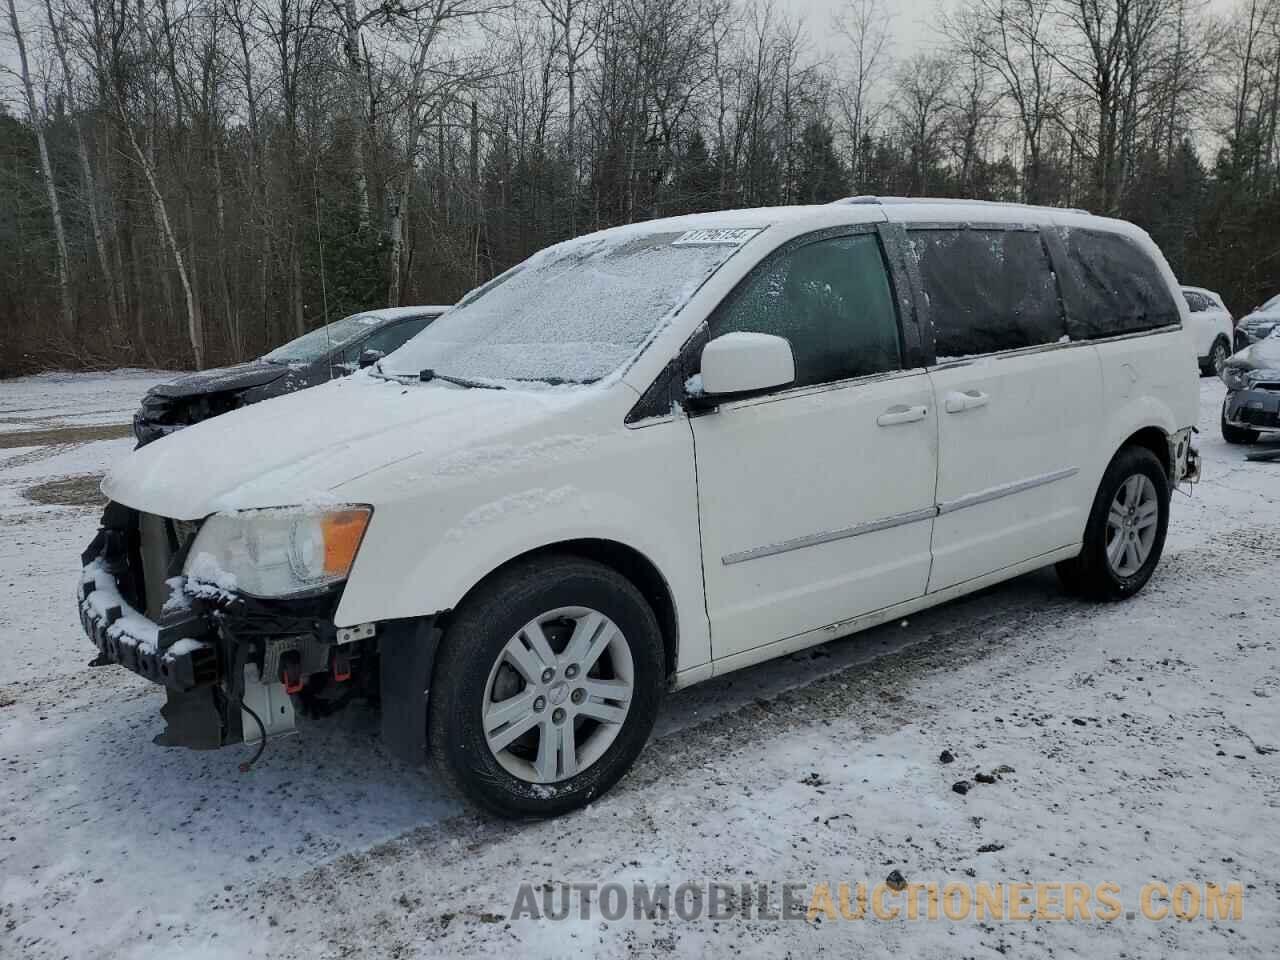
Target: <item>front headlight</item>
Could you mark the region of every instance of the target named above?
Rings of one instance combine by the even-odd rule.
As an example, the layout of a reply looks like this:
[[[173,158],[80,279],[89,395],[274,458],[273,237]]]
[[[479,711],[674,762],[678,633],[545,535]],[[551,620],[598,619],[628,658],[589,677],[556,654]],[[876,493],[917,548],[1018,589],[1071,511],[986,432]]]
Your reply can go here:
[[[342,581],[348,576],[373,510],[368,505],[345,505],[333,508],[287,507],[214,514],[204,522],[187,556],[183,571],[188,577],[226,589],[260,597],[278,598],[302,594]]]
[[[1244,379],[1245,369],[1240,367],[1227,366],[1223,366],[1220,376],[1223,381],[1230,390],[1240,390],[1245,389],[1245,381]]]

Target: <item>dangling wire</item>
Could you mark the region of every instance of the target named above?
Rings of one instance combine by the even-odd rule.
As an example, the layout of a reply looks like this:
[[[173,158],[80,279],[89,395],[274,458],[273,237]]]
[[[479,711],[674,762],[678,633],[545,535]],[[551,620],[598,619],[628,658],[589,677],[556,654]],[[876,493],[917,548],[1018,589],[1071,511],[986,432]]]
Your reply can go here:
[[[318,189],[318,154],[313,169],[313,192],[315,212],[315,224],[319,254],[320,274],[322,290],[322,299],[323,321],[325,333],[329,379],[333,380],[333,356],[329,330],[326,276],[322,235],[320,219],[320,209]]]

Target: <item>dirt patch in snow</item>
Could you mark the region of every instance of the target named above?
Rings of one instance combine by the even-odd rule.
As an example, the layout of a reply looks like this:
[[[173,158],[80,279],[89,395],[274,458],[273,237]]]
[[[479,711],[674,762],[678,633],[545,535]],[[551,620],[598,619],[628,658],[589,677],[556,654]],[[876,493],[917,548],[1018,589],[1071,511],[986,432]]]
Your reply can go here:
[[[77,444],[94,441],[119,439],[132,435],[131,424],[100,424],[84,426],[71,426],[0,433],[0,449],[41,446],[52,444]]]
[[[95,508],[103,506],[108,502],[99,489],[103,474],[93,473],[50,480],[32,486],[23,491],[23,495],[34,502],[44,505],[90,507]]]

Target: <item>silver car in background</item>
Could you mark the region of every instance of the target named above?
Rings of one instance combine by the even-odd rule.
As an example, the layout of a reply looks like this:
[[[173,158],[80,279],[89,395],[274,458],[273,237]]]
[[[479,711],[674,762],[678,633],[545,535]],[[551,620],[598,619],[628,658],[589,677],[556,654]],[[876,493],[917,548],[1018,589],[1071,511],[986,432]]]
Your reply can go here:
[[[1239,320],[1236,333],[1244,335],[1236,340],[1237,350],[1267,338],[1280,326],[1280,294],[1271,298]]]
[[[1273,328],[1269,336],[1252,344],[1229,358],[1224,365],[1220,375],[1228,389],[1224,402],[1221,418],[1222,435],[1229,444],[1248,444],[1256,442],[1263,431],[1280,431],[1280,328]]]

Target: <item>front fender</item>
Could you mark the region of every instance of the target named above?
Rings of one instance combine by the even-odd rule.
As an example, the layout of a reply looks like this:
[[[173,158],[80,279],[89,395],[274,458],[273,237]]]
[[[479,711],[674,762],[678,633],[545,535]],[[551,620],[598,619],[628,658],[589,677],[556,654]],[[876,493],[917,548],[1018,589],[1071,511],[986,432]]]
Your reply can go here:
[[[687,422],[676,420],[639,429],[622,429],[612,436],[600,437],[589,454],[523,474],[519,486],[511,482],[513,475],[441,488],[418,497],[376,504],[374,514],[334,620],[344,627],[370,621],[429,616],[452,609],[483,579],[506,563],[529,552],[572,540],[591,539],[617,542],[645,556],[663,577],[671,592],[679,628],[679,662],[682,670],[710,662],[710,639],[704,604],[692,441]]]

